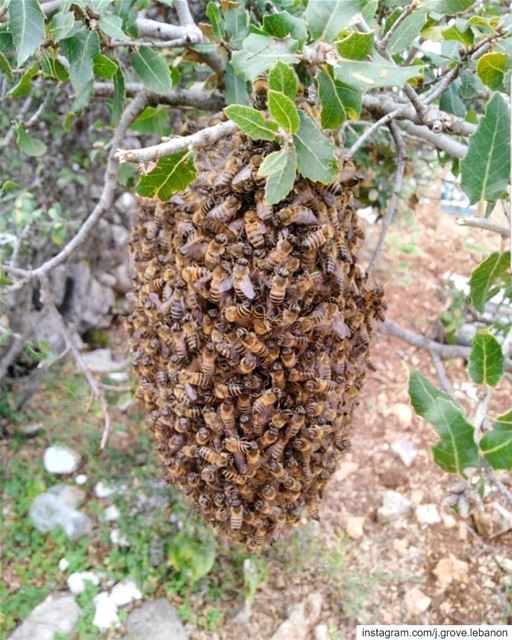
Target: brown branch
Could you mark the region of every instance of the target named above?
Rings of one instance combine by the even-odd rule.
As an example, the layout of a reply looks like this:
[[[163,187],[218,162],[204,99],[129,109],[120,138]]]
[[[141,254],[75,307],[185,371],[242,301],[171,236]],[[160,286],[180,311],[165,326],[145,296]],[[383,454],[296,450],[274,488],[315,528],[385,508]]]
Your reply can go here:
[[[87,367],[80,353],[75,344],[72,336],[63,318],[59,312],[55,303],[51,290],[49,281],[46,275],[43,274],[38,276],[41,288],[40,296],[41,302],[49,311],[57,329],[62,336],[66,345],[67,350],[73,357],[78,367],[84,376],[94,396],[100,405],[104,418],[104,427],[101,442],[101,449],[105,447],[109,436],[111,425],[111,421],[107,401],[96,380],[92,373]]]
[[[398,127],[395,122],[390,122],[389,126],[396,148],[396,169],[393,190],[389,200],[387,208],[382,221],[382,228],[377,243],[370,260],[366,272],[371,273],[380,259],[385,239],[391,223],[396,211],[404,176],[406,157],[407,157],[405,145]]]
[[[118,161],[115,152],[122,141],[130,124],[146,106],[148,98],[144,92],[137,96],[125,109],[120,119],[112,138],[111,148],[108,157],[104,177],[104,185],[98,202],[87,219],[83,223],[79,231],[65,247],[55,256],[51,258],[35,269],[29,270],[16,270],[24,277],[3,291],[6,293],[10,293],[18,290],[30,282],[45,276],[51,271],[68,260],[71,255],[85,242],[101,217],[112,205],[114,193],[116,187],[118,170]],[[6,267],[10,272],[14,269]]]

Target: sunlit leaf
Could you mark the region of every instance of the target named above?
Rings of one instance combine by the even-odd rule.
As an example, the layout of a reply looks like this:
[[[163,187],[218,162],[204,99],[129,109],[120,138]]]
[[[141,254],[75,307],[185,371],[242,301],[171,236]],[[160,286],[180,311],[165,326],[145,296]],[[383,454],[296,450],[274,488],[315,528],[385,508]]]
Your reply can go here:
[[[472,343],[468,366],[468,371],[473,381],[477,384],[484,384],[492,386],[496,386],[502,378],[504,371],[504,358],[500,344],[495,337],[486,331],[480,331],[475,336]]]
[[[156,168],[148,174],[142,176],[137,187],[137,193],[142,196],[151,197],[157,196],[161,200],[167,200],[175,193],[183,191],[197,176],[197,171],[194,165],[193,156],[190,152],[186,151],[164,157],[159,160]]]
[[[293,99],[296,97],[297,91],[297,80],[293,69],[289,66],[280,61],[269,72],[268,80],[269,88],[276,91],[284,93],[288,98]]]
[[[512,470],[512,409],[505,414],[497,418],[492,430],[485,433],[480,441],[480,448],[486,460],[491,466],[494,469]]]
[[[510,263],[510,251],[501,253],[499,252],[494,252],[477,267],[473,272],[470,279],[470,291],[472,301],[477,310],[484,311],[485,302],[489,299],[491,292],[491,287],[505,274],[509,267]]]
[[[480,78],[487,86],[493,90],[499,90],[503,89],[503,83],[506,72],[512,67],[512,57],[504,53],[496,52],[490,52],[480,57],[477,63],[476,69]]]
[[[421,67],[416,66],[400,67],[391,62],[383,61],[362,61],[353,60],[349,61],[345,61],[334,69],[334,73],[337,78],[343,82],[361,91],[366,91],[373,88],[393,86],[401,86],[410,79],[416,77],[421,74]]]
[[[83,29],[71,37],[60,41],[70,65],[69,74],[71,83],[76,91],[82,90],[93,78],[93,59],[100,49],[100,44],[98,34],[89,30]]]
[[[243,49],[232,54],[231,62],[236,73],[245,76],[248,80],[252,80],[269,69],[279,61],[288,64],[293,64],[298,62],[298,57],[294,52],[297,48],[297,41],[289,38],[279,40],[269,37],[257,34],[250,34],[243,42]]]
[[[232,105],[225,108],[224,111],[228,117],[232,120],[250,137],[254,139],[275,140],[278,129],[278,125],[274,122],[266,119],[262,112],[251,107],[240,105]]]
[[[41,141],[33,137],[28,133],[24,129],[21,125],[17,125],[16,130],[17,137],[16,139],[18,147],[27,155],[37,157],[44,155],[47,149],[46,145]]]
[[[300,127],[293,137],[297,153],[297,162],[299,172],[305,177],[311,180],[321,182],[327,184],[333,181],[336,175],[337,169],[337,164],[334,145],[325,138],[315,125],[313,121],[303,111],[299,111]]]
[[[300,121],[298,112],[293,101],[284,94],[284,93],[270,89],[268,92],[268,107],[272,118],[288,132],[295,133],[300,125]]]
[[[162,55],[148,47],[140,47],[132,56],[131,58],[134,69],[146,88],[158,94],[166,94],[172,87],[172,83],[171,78],[167,64]]]
[[[340,40],[336,41],[336,47],[339,54],[344,58],[348,59],[361,60],[367,57],[371,52],[373,48],[374,35],[373,32],[367,32],[352,31],[347,35],[346,35]]]
[[[330,73],[319,71],[316,76],[318,87],[321,106],[321,124],[323,129],[333,129],[338,127],[348,119],[355,119],[359,117],[361,109],[361,97],[358,91],[331,76]]]
[[[387,47],[390,54],[394,55],[402,52],[409,47],[418,36],[426,21],[427,13],[425,9],[420,8],[409,15],[400,23],[391,35]]]
[[[44,28],[44,15],[37,0],[10,0],[8,10],[9,24],[9,28],[15,43],[17,58],[17,63],[19,67],[38,49],[45,35]]]
[[[331,41],[339,34],[342,29],[346,28],[351,19],[361,12],[366,4],[365,0],[309,0],[304,16],[307,22],[309,31],[314,39],[323,39],[327,41]]]
[[[265,32],[272,36],[279,38],[284,38],[288,35],[297,40],[307,40],[307,30],[305,21],[301,18],[292,15],[286,11],[282,11],[264,15],[263,20],[263,28]]]
[[[271,154],[265,159],[266,165],[260,167],[260,172],[263,176],[262,170],[268,176],[266,181],[265,190],[265,199],[268,204],[277,204],[286,197],[293,187],[295,179],[297,167],[297,156],[295,148],[291,147]]]

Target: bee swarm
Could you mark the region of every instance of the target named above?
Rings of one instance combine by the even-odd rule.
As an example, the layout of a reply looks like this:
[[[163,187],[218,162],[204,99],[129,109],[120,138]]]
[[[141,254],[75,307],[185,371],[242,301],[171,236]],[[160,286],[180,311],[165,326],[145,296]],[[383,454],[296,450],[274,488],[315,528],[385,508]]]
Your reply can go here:
[[[179,486],[203,517],[232,541],[240,541],[253,550],[273,543],[285,526],[297,523],[303,513],[316,518],[316,504],[340,454],[347,447],[354,403],[362,386],[369,361],[368,350],[373,318],[383,319],[382,289],[369,290],[356,258],[362,235],[352,204],[350,172],[338,183],[328,188],[298,177],[291,193],[280,205],[265,205],[263,184],[257,173],[261,161],[273,148],[271,143],[255,142],[239,133],[202,159],[201,176],[184,192],[165,203],[143,199],[130,244],[135,267],[133,309],[129,327],[136,370],[159,456],[169,482]]]

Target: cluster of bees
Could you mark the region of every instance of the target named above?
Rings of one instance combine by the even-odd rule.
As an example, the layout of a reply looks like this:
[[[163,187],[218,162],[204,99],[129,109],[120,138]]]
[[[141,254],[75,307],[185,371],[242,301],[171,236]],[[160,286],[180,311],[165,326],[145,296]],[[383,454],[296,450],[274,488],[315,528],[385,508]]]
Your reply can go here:
[[[131,251],[135,269],[132,314],[129,326],[136,370],[158,454],[169,482],[180,486],[196,509],[220,532],[254,550],[273,543],[283,529],[298,522],[302,515],[317,517],[317,501],[336,464],[337,457],[348,446],[353,407],[370,363],[368,351],[373,320],[384,317],[383,291],[369,288],[355,257],[363,237],[353,206],[354,171],[347,167],[338,182],[328,187],[298,177],[291,193],[280,205],[268,206],[264,199],[264,186],[257,169],[273,144],[252,141],[240,133],[202,159],[200,177],[184,192],[165,203],[144,198],[132,236]]]

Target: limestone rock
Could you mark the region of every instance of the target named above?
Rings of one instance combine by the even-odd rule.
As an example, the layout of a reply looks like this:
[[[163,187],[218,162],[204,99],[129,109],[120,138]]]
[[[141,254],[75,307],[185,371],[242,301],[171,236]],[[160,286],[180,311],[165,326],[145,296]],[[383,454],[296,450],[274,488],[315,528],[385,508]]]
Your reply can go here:
[[[281,624],[271,637],[271,640],[306,640],[309,636],[310,630],[319,620],[321,613],[323,600],[321,594],[317,593],[312,593],[304,600],[292,608],[289,618]]]
[[[384,523],[393,521],[409,513],[411,506],[411,504],[409,500],[399,492],[391,490],[384,491],[382,505],[377,512],[377,518],[379,522]]]
[[[52,445],[45,450],[43,458],[44,466],[49,473],[58,474],[69,474],[74,472],[78,468],[80,461],[80,455],[68,447],[60,445]]]
[[[19,625],[15,631],[9,636],[8,640],[54,640],[54,636],[58,633],[71,637],[74,633],[76,624],[81,614],[81,610],[72,595],[65,593],[55,593],[49,595],[46,599],[33,609],[26,620]]]
[[[165,598],[159,598],[145,603],[139,607],[131,611],[128,617],[126,625],[127,629],[127,633],[122,640],[188,640],[188,635],[180,620],[176,609]]]

